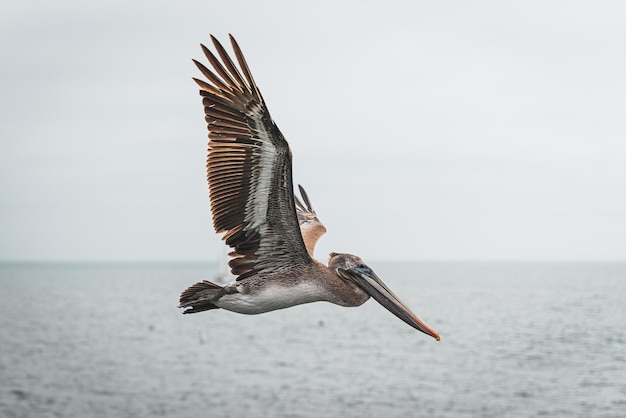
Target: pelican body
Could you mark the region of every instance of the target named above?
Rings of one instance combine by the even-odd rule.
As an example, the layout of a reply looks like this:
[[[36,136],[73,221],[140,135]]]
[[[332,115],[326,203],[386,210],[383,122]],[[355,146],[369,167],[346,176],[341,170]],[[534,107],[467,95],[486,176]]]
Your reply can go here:
[[[291,151],[287,142],[273,120],[237,43],[231,34],[230,39],[238,67],[215,37],[211,36],[218,57],[202,44],[201,47],[213,70],[194,59],[195,64],[206,79],[193,78],[200,88],[209,135],[207,174],[214,228],[231,249],[229,266],[236,279],[222,286],[205,280],[190,287],[180,295],[180,306],[188,314],[219,308],[243,314],[258,314],[311,302],[324,301],[347,307],[359,306],[372,297],[392,313],[414,328],[439,340],[440,336],[405,305],[358,256],[331,252],[327,266],[314,259],[315,244],[327,230],[318,218],[304,189],[299,185],[301,200],[294,194]]]

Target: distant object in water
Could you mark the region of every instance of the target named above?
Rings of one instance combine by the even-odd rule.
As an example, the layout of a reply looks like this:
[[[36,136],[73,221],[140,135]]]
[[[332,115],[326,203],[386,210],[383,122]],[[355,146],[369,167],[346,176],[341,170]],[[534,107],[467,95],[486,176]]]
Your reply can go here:
[[[209,134],[207,173],[214,227],[232,250],[229,265],[236,279],[222,286],[205,280],[188,288],[180,295],[180,306],[186,314],[220,308],[244,314],[257,314],[317,301],[326,301],[346,307],[359,306],[372,297],[392,313],[414,328],[439,340],[439,335],[408,308],[359,257],[349,254],[331,253],[327,267],[313,258],[314,247],[326,229],[318,218],[304,189],[299,187],[304,203],[294,196],[291,152],[287,142],[272,119],[235,38],[230,37],[239,70],[219,41],[210,36],[221,61],[202,44],[203,51],[214,70],[194,60],[207,81],[193,78],[200,87]]]

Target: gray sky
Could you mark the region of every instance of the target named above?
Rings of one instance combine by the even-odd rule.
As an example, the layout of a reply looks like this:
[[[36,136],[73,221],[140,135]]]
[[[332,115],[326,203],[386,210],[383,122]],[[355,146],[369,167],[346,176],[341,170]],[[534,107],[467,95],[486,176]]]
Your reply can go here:
[[[275,120],[290,143],[294,156],[294,180],[306,187],[329,233],[319,242],[316,254],[323,261],[330,250],[356,253],[367,260],[530,259],[585,260],[626,259],[626,2],[538,1],[510,2],[495,1],[315,2],[297,6],[296,2],[186,1],[150,2],[60,0],[7,2],[0,17],[0,260],[215,260],[222,244],[212,230],[204,168],[207,138],[200,99],[191,77],[198,74],[190,59],[202,57],[198,45],[212,33],[225,41],[228,33],[236,35]]]

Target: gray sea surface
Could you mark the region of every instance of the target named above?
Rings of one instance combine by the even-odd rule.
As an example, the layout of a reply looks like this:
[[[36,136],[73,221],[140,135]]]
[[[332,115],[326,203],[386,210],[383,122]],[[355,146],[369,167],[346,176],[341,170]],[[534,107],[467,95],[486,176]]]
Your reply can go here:
[[[369,264],[377,273],[413,310],[443,337],[439,342],[409,327],[372,300],[358,308],[344,308],[325,303],[314,303],[252,317],[219,310],[184,316],[176,307],[179,293],[197,280],[212,279],[218,267],[208,264],[0,264],[0,417],[489,417],[626,417],[626,263],[388,263]]]

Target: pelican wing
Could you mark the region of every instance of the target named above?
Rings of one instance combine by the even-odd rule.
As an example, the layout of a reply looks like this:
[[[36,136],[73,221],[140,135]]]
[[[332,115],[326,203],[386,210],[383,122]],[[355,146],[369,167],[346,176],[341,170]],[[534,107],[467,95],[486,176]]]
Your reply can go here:
[[[298,184],[298,187],[304,203],[295,195],[296,210],[301,233],[308,253],[312,258],[314,255],[314,249],[317,242],[322,235],[326,233],[326,229],[317,216],[315,211],[313,209],[309,198],[306,192],[302,186]]]
[[[202,44],[202,49],[214,70],[210,70],[194,59],[197,66],[208,81],[193,78],[200,87],[209,134],[207,173],[214,227],[217,233],[225,233],[223,238],[232,249],[230,265],[232,273],[241,280],[268,269],[281,268],[293,263],[312,263],[302,238],[295,207],[292,178],[291,153],[287,142],[272,119],[238,45],[231,34],[230,39],[240,71],[219,42],[211,35],[213,44],[221,60]]]

